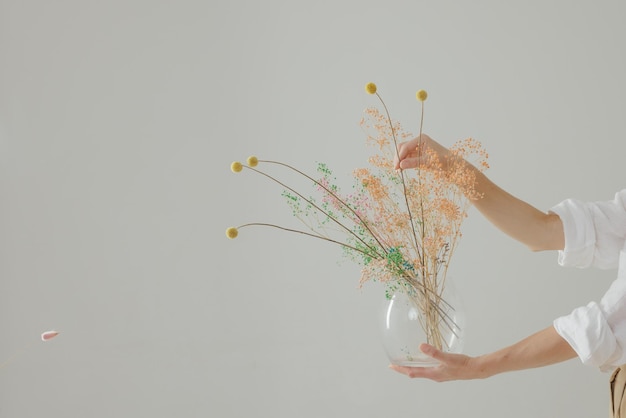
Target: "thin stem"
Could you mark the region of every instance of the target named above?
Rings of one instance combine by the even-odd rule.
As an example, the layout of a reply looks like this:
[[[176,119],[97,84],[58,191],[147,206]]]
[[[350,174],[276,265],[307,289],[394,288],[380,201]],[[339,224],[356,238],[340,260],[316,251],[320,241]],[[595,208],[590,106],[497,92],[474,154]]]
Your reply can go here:
[[[383,258],[384,256],[379,253],[377,249],[368,244],[360,237],[355,233],[344,225],[338,220],[326,211],[321,208],[311,200],[305,197],[294,189],[290,187],[278,180],[274,177],[264,172],[249,166],[243,166],[258,173],[270,179],[280,185],[291,191],[297,195],[308,203],[317,210],[326,216],[346,231],[353,236],[359,241],[367,248],[374,252],[378,257]]]
[[[359,220],[361,225],[364,226],[374,240],[378,243],[382,250],[386,253],[388,252],[384,245],[380,242],[378,238],[369,227],[366,221],[351,207],[333,192],[324,185],[317,180],[303,172],[292,166],[288,164],[277,161],[265,160],[259,160],[259,162],[269,163],[274,164],[280,165],[288,168],[298,173],[308,179],[314,182],[314,183],[322,188],[346,208]]]
[[[411,210],[408,199],[407,193],[407,189],[403,171],[400,169],[400,175],[402,183],[403,189],[403,193],[411,226],[416,247],[416,250],[419,256],[420,252],[420,248],[416,233]],[[393,124],[387,107],[381,96],[376,91],[376,96],[378,97],[384,108],[386,113],[387,118],[391,131],[395,149],[396,155],[399,160],[399,154],[398,145]]]
[[[423,145],[422,138],[423,131],[424,109],[424,103],[422,100],[421,105],[421,112],[419,130],[418,153],[417,177],[418,185],[418,190],[421,194],[422,179],[421,172],[421,161]],[[420,203],[421,221],[422,221],[420,225],[422,242],[423,244],[426,233],[425,228],[424,208],[423,201],[420,197]],[[425,278],[425,255],[423,252],[421,258],[422,274]]]
[[[371,256],[372,255],[360,249],[339,241],[330,238],[300,230],[293,229],[284,227],[278,225],[266,223],[249,223],[242,225],[238,226],[237,229],[252,226],[265,226],[280,229],[285,231],[292,232],[308,236],[337,244],[341,246],[352,250],[357,251],[367,256]]]
[[[458,326],[454,321],[440,305],[439,301],[447,306],[450,310],[455,310],[448,302],[444,300],[438,292],[430,287],[425,285],[410,277],[404,277],[410,287],[417,291],[419,290],[425,299],[426,300],[433,304],[433,308],[436,310],[453,333],[457,335],[453,328]],[[423,313],[427,314],[432,310],[430,309],[423,309]],[[433,302],[437,299],[437,303]]]

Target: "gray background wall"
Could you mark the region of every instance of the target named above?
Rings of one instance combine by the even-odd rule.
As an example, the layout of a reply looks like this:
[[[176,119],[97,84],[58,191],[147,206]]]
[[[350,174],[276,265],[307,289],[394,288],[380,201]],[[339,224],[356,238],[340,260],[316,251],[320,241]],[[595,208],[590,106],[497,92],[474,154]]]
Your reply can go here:
[[[500,375],[488,380],[440,384],[410,380],[389,370],[378,338],[377,317],[382,291],[374,285],[357,290],[359,267],[341,261],[341,252],[332,246],[270,230],[249,230],[233,242],[224,238],[225,227],[251,221],[266,221],[298,226],[280,197],[280,189],[256,176],[231,174],[229,162],[252,155],[291,163],[312,172],[318,160],[329,164],[340,178],[348,179],[352,169],[363,165],[368,154],[358,122],[364,108],[375,102],[362,89],[369,80],[377,83],[394,116],[415,132],[418,120],[417,89],[429,90],[425,131],[446,145],[470,135],[480,140],[490,153],[490,177],[507,190],[545,210],[568,196],[591,200],[609,199],[623,186],[626,74],[624,51],[626,5],[618,1],[250,1],[0,1],[0,10],[0,363],[19,353],[0,370],[0,417],[113,417],[308,417],[455,416],[476,417],[595,417],[607,414],[607,376],[575,360],[547,368]],[[554,318],[603,295],[615,272],[559,268],[554,253],[532,253],[501,234],[472,209],[452,270],[466,305],[468,324],[465,352],[476,355],[506,346],[550,324]],[[62,334],[48,344],[38,341],[40,332],[55,328]]]

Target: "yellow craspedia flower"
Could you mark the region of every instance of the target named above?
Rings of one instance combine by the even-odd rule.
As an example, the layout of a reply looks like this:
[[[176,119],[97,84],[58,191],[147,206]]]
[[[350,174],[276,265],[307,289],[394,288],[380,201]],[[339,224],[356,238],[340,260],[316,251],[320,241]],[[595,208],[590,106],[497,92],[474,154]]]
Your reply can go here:
[[[377,90],[377,88],[375,84],[371,82],[367,84],[366,83],[365,89],[368,94],[375,94]]]
[[[417,90],[416,96],[417,100],[422,101],[422,102],[426,100],[428,96],[427,92],[424,90],[419,90],[418,92]]]
[[[254,167],[258,165],[258,158],[255,156],[251,156],[247,158],[247,163],[249,167]]]
[[[231,163],[231,171],[233,171],[235,173],[241,172],[243,168],[243,166],[240,162],[236,161]]]
[[[233,227],[231,227],[226,230],[226,235],[229,239],[233,239],[237,237],[238,236],[238,232],[237,228]]]

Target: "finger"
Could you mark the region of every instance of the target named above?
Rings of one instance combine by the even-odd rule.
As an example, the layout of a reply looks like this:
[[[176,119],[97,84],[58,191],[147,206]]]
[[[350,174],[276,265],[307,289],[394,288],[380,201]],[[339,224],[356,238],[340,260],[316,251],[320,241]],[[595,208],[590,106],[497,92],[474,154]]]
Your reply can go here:
[[[398,156],[400,160],[402,160],[408,156],[409,154],[415,150],[415,144],[412,144],[412,141],[409,142],[406,142],[399,144],[398,149],[397,158]]]
[[[426,343],[422,343],[419,347],[420,351],[426,355],[440,362],[446,362],[447,358],[448,358],[449,354],[445,353],[431,345]]]
[[[419,158],[415,157],[417,158],[407,158],[400,161],[399,164],[398,168],[404,169],[415,168],[419,165]]]
[[[399,170],[401,161],[405,159],[408,154],[408,148],[406,143],[401,143],[398,147],[397,152],[394,156],[394,161],[393,159],[394,167]]]
[[[420,344],[420,349],[423,353],[439,362],[440,366],[450,367],[457,368],[461,368],[466,367],[470,359],[468,356],[460,354],[452,353],[448,353],[440,350],[428,344]]]
[[[438,380],[438,376],[439,372],[437,367],[412,367],[393,365],[388,366],[393,370],[397,372],[407,376],[411,378],[424,378],[434,380]]]
[[[400,161],[397,155],[395,157],[394,155],[393,166],[394,164],[394,169],[398,170],[399,168],[400,170]]]

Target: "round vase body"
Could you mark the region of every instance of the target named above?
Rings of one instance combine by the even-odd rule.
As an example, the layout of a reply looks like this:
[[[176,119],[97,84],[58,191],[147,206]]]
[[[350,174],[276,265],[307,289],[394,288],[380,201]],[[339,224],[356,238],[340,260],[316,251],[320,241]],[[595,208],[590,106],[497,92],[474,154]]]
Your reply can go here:
[[[416,292],[409,292],[399,289],[385,298],[382,317],[382,341],[388,357],[392,364],[403,366],[418,367],[429,367],[438,365],[438,361],[422,353],[419,348],[422,343],[428,343],[445,352],[460,353],[463,347],[463,334],[465,323],[465,319],[460,299],[451,282],[448,278],[444,289],[440,297],[431,297],[426,303],[423,295]]]

